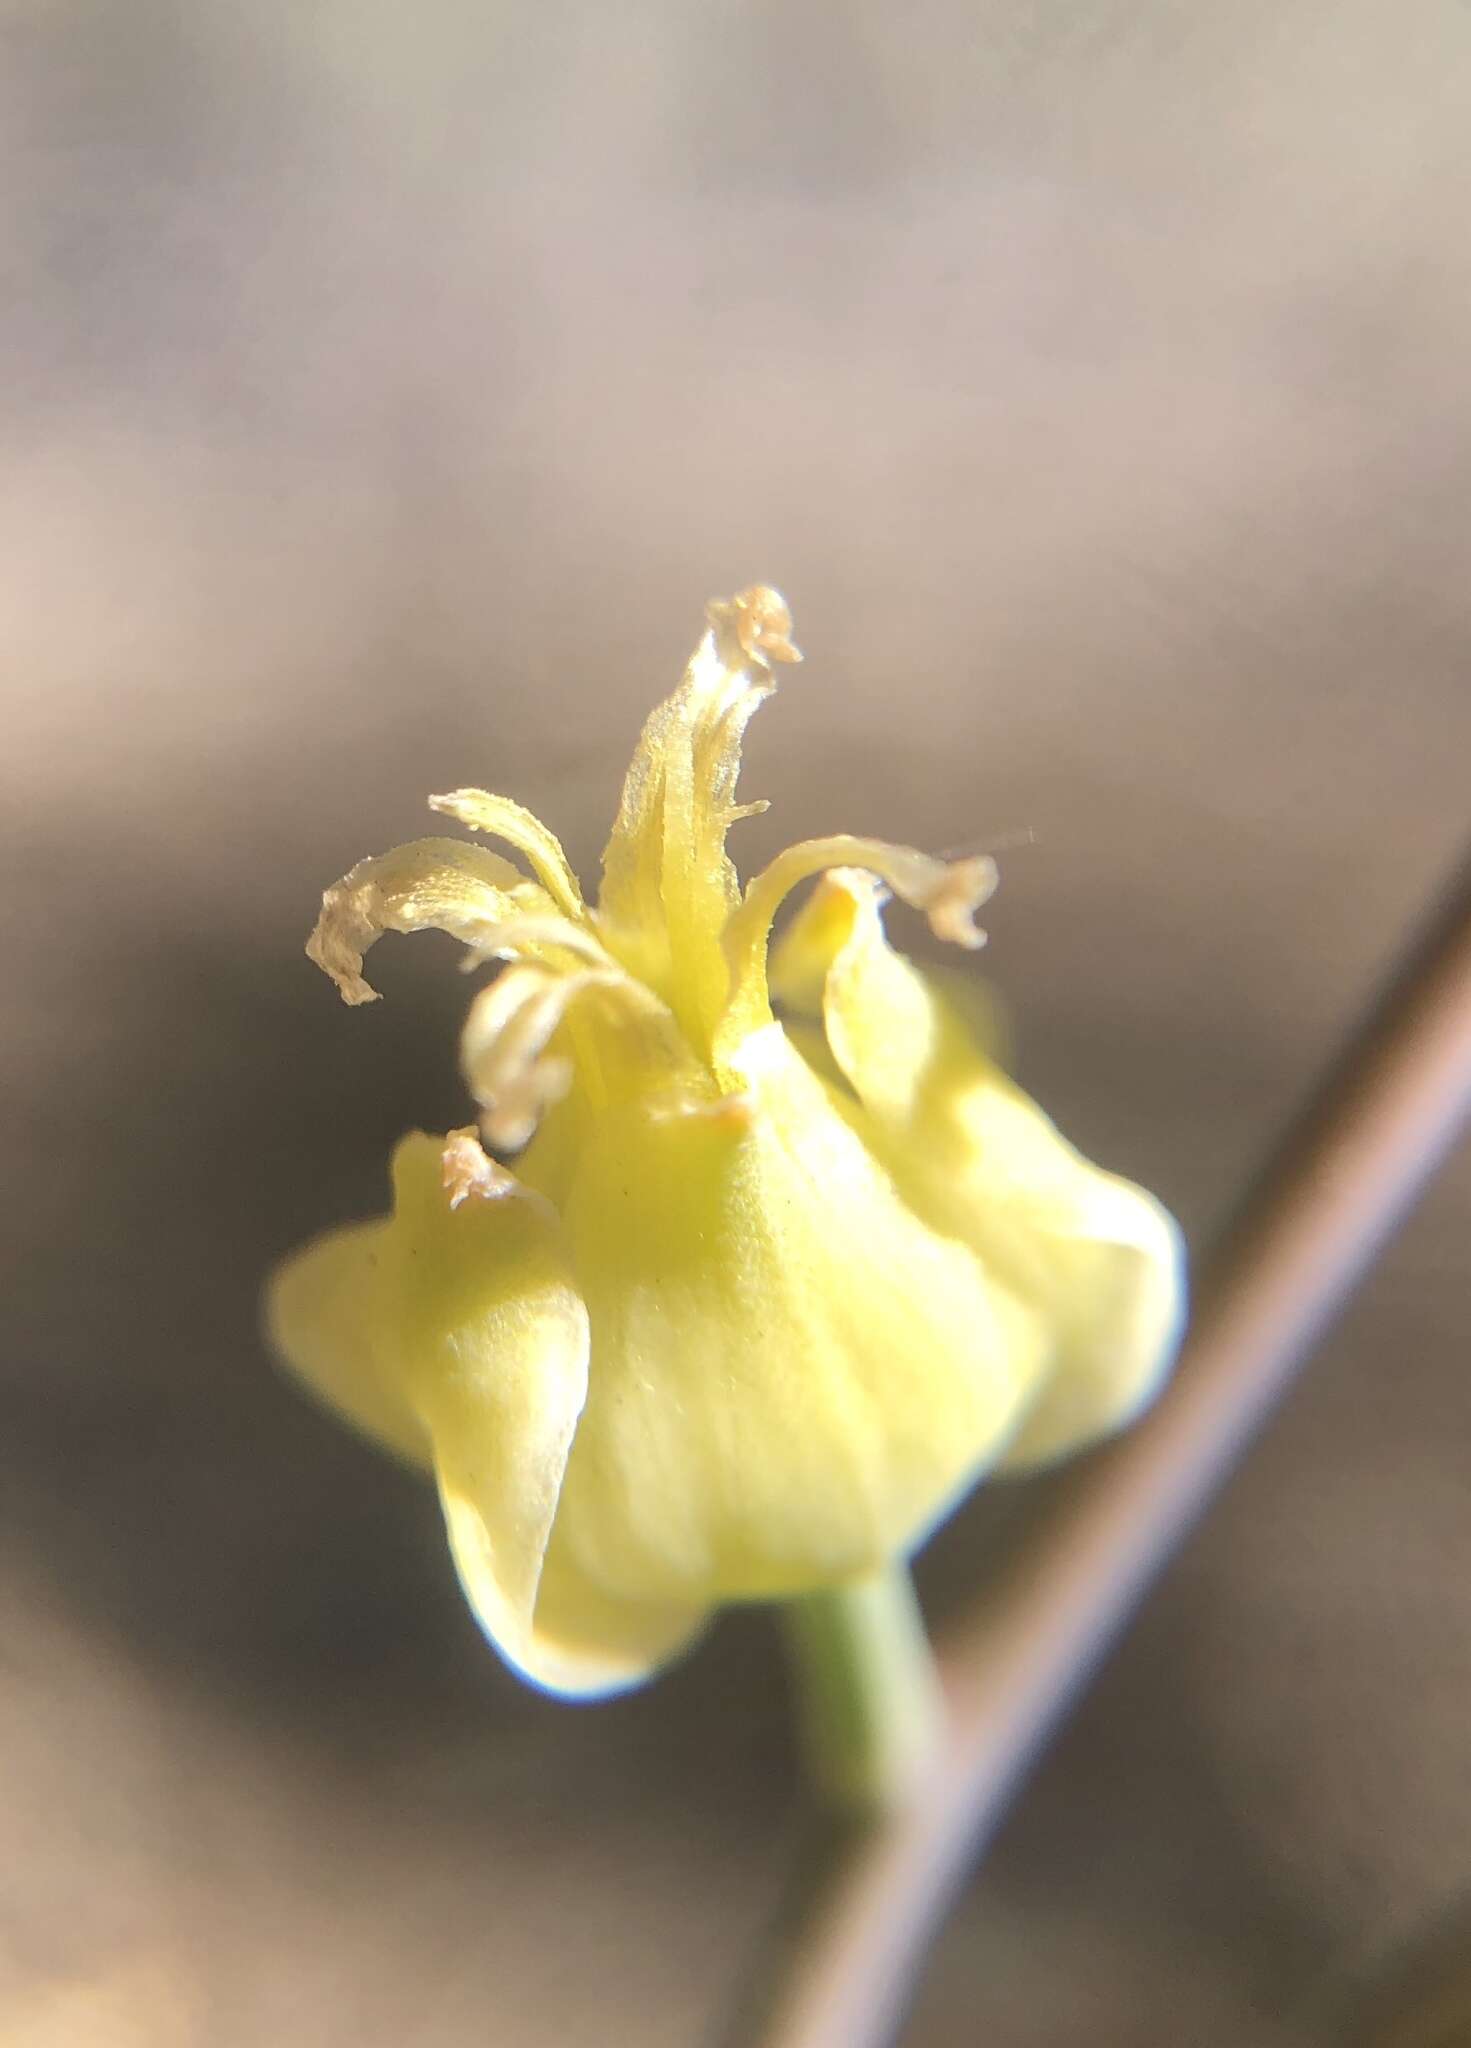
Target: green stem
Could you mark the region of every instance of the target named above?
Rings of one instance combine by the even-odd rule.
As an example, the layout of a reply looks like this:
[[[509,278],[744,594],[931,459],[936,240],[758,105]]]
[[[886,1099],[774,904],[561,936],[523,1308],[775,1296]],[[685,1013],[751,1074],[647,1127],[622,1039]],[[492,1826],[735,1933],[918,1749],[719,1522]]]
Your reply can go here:
[[[809,1772],[823,1802],[851,1813],[890,1809],[903,1803],[935,1753],[942,1728],[941,1696],[930,1646],[907,1567],[897,1563],[873,1578],[792,1600],[782,1607]]]

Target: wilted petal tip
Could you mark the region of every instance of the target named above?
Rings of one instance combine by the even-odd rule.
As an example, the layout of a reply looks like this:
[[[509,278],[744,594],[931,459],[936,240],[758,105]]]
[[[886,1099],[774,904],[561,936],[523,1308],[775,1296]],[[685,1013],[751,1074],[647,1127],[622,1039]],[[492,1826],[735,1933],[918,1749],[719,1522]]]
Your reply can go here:
[[[932,932],[943,941],[976,951],[987,943],[987,934],[974,922],[974,912],[993,895],[998,884],[999,874],[995,861],[988,856],[978,856],[950,863],[940,874],[922,906]]]
[[[353,1007],[380,1000],[380,994],[362,975],[364,953],[378,933],[366,905],[367,891],[349,889],[340,882],[324,891],[319,918],[305,944],[306,957],[332,980],[345,1004]]]
[[[768,671],[773,662],[793,664],[804,658],[791,639],[793,624],[790,608],[780,593],[770,586],[753,585],[728,600],[713,600],[706,606],[706,614],[726,666],[734,668],[749,664]]]

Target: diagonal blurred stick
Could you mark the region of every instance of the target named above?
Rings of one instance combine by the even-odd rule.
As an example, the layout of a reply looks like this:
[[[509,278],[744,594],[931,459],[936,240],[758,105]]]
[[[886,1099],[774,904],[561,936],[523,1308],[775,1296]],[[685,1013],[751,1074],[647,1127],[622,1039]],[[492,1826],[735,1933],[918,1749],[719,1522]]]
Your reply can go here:
[[[950,1714],[948,1737],[931,1776],[903,1810],[835,1834],[783,1931],[782,1952],[739,2038],[757,2048],[879,2048],[892,2038],[930,1938],[1036,1754],[1337,1311],[1455,1140],[1471,1105],[1471,861],[1432,926],[1355,1034],[1254,1187],[1205,1272],[1176,1378],[1149,1417],[1089,1463],[1049,1524],[937,1645]]]

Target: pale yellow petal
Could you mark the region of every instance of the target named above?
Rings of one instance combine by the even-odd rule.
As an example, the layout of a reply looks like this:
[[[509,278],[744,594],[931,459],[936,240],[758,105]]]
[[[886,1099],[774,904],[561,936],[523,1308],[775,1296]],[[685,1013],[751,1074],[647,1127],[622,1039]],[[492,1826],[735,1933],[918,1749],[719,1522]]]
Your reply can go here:
[[[962,1246],[925,1228],[900,1197],[775,1025],[745,1047],[748,1106],[743,1114],[655,1118],[634,1104],[590,1121],[566,1197],[565,1225],[592,1330],[593,1364],[588,1405],[568,1464],[556,1539],[585,1575],[629,1600],[691,1606],[718,1599],[775,1597],[864,1574],[918,1541],[1006,1442],[1035,1390],[1043,1343],[1030,1312]]]
[[[723,1062],[745,1037],[771,1019],[766,961],[773,920],[782,902],[802,881],[842,865],[864,870],[925,915],[937,937],[973,950],[985,944],[985,934],[974,924],[974,912],[996,888],[995,862],[984,856],[947,862],[913,848],[849,835],[837,835],[790,846],[752,879],[724,931],[723,942],[730,973],[730,996],[715,1038],[716,1062]],[[825,934],[817,929],[799,943],[801,953],[819,958]],[[810,967],[805,980],[795,947],[788,965],[799,989],[811,994]],[[818,907],[807,912],[810,921],[829,917],[820,897]]]
[[[341,1227],[314,1240],[281,1262],[269,1279],[264,1304],[266,1335],[275,1353],[321,1402],[387,1449],[425,1471],[433,1465],[428,1435],[413,1405],[403,1369],[394,1286],[395,1261],[388,1246],[393,1225],[387,1218]]]
[[[772,941],[768,965],[770,997],[782,1007],[790,1035],[824,1074],[834,1067],[821,1024],[827,974],[833,959],[852,935],[853,899],[841,885],[815,889],[803,909]],[[955,966],[927,962],[923,976],[986,1056],[1007,1072],[1015,1063],[1013,1022],[1007,1006],[991,982],[977,976],[970,965]],[[815,1020],[816,1038],[804,1028],[807,1019]]]
[[[533,813],[512,800],[475,788],[466,788],[429,798],[430,807],[463,823],[471,829],[495,836],[524,854],[552,902],[563,916],[579,924],[587,915],[579,884],[559,840]]]
[[[607,847],[597,917],[607,943],[625,965],[661,993],[695,1044],[705,1045],[726,997],[727,971],[719,934],[739,899],[739,883],[724,848],[729,825],[758,807],[735,802],[743,736],[750,717],[773,689],[769,663],[800,658],[790,643],[790,615],[776,592],[757,586],[734,600],[709,607],[711,622],[675,694],[652,713],[638,742]]]
[[[511,1663],[525,1668],[541,1571],[571,1444],[587,1389],[588,1325],[555,1216],[542,1201],[506,1179],[486,1197],[452,1206],[444,1187],[444,1141],[416,1135],[400,1144],[394,1159],[395,1214],[388,1248],[400,1367],[412,1403],[429,1437],[451,1546],[467,1596],[485,1632]]]
[[[526,1676],[553,1693],[584,1698],[608,1696],[642,1684],[696,1641],[710,1620],[707,1602],[670,1603],[642,1602],[617,1597],[589,1576],[572,1557],[555,1524],[544,1562],[531,1635],[518,1666]]]
[[[377,1000],[377,993],[362,975],[365,954],[385,931],[408,933],[435,928],[474,946],[512,919],[549,910],[547,896],[504,858],[485,848],[445,838],[415,841],[362,861],[324,893],[319,919],[306,945],[308,957],[334,980],[346,1003],[359,1004]]]
[[[334,1234],[287,1263],[271,1283],[268,1322],[275,1347],[321,1398],[386,1444],[435,1472],[452,1554],[469,1603],[494,1646],[519,1671],[553,1690],[592,1695],[638,1683],[698,1630],[706,1603],[627,1602],[562,1558],[545,1570],[566,1467],[588,1387],[588,1321],[555,1214],[543,1200],[497,1168],[469,1173],[462,1155],[473,1139],[462,1131],[445,1140],[414,1134],[395,1152],[393,1217]]]
[[[1184,1307],[1184,1254],[1178,1226],[1152,1195],[1082,1159],[1038,1107],[981,1052],[957,1014],[926,978],[889,946],[882,927],[879,892],[869,875],[839,870],[828,876],[791,938],[792,954],[810,981],[814,954],[830,952],[823,1011],[831,1054],[868,1114],[871,1141],[918,1214],[932,1226],[969,1244],[983,1262],[1044,1316],[1052,1333],[1051,1369],[1010,1450],[1009,1463],[1024,1464],[1053,1458],[1121,1424],[1149,1399],[1172,1360]]]

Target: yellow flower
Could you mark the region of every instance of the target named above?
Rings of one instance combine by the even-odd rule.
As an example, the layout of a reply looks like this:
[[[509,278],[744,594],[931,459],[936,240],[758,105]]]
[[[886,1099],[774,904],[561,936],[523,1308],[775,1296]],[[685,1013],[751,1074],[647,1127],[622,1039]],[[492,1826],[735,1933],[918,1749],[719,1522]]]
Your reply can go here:
[[[1045,1461],[1118,1425],[1145,1403],[1167,1366],[1180,1319],[1182,1262],[1176,1226],[1150,1195],[1087,1164],[989,1059],[933,983],[887,944],[881,906],[892,892],[963,947],[982,943],[971,914],[995,884],[994,866],[846,836],[794,845],[741,890],[724,848],[729,824],[757,808],[734,800],[744,727],[773,686],[771,664],[798,660],[783,599],[758,587],[708,609],[708,628],[677,692],[649,718],[627,778],[592,909],[551,832],[513,802],[468,788],[431,800],[435,809],[518,850],[531,873],[473,842],[429,838],[361,863],[327,893],[308,951],[352,1004],[373,1000],[362,957],[381,932],[442,928],[503,969],[471,1003],[461,1053],[479,1124],[443,1137],[407,1136],[393,1158],[393,1215],[330,1233],[285,1262],[269,1289],[268,1324],[281,1357],[347,1419],[436,1477],[459,1579],[484,1631],[512,1666],[552,1691],[592,1696],[637,1683],[689,1641],[718,1602],[784,1598],[861,1579],[917,1545],[985,1468]],[[772,916],[794,886],[817,874],[820,884],[773,947]],[[521,1154],[512,1174],[485,1150]]]

